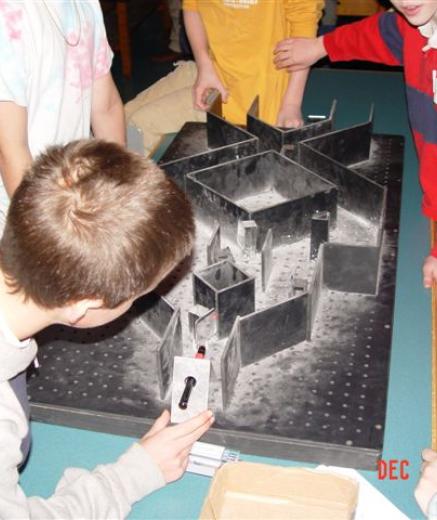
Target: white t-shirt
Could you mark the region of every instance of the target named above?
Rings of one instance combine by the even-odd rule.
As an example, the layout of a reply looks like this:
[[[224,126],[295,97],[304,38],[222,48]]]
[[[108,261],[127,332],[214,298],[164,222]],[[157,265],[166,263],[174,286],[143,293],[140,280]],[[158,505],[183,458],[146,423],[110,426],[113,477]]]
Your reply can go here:
[[[113,55],[107,41],[99,0],[0,0],[0,101],[12,101],[28,110],[28,142],[33,158],[51,144],[64,144],[75,139],[89,137],[93,81],[109,73]],[[0,209],[5,205],[0,199]]]

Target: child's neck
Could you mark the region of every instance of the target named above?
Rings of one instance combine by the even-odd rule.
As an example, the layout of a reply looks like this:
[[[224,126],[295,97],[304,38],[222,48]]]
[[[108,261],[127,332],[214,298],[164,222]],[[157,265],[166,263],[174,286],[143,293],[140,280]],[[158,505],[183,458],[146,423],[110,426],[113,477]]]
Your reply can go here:
[[[23,340],[31,337],[39,331],[53,323],[51,312],[38,306],[30,299],[25,302],[22,293],[12,294],[5,282],[3,273],[0,269],[0,311],[12,333],[20,340]]]

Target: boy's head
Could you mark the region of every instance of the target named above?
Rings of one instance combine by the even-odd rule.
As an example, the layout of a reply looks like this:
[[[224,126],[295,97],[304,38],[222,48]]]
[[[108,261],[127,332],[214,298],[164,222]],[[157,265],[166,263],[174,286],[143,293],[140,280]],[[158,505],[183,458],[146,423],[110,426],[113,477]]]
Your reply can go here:
[[[413,25],[418,27],[424,25],[433,20],[437,22],[436,18],[437,16],[437,0],[391,0],[391,2],[396,9]]]
[[[0,267],[10,288],[44,309],[63,308],[79,301],[99,302],[104,309],[121,309],[138,296],[153,289],[191,250],[194,232],[192,210],[183,192],[154,164],[116,144],[97,140],[85,140],[51,148],[35,160],[12,198],[4,234],[0,244]]]

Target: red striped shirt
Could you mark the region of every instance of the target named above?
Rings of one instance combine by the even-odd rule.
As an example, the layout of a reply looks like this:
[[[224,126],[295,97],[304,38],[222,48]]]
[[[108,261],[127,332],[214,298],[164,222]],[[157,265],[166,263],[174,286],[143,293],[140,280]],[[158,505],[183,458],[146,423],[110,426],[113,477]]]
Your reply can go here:
[[[405,78],[409,117],[419,161],[419,176],[423,191],[422,210],[427,217],[437,221],[437,159],[437,106],[433,98],[433,70],[437,71],[437,49],[432,49],[426,52],[421,51],[427,41],[416,27],[411,26],[400,14],[390,12],[376,15],[355,23],[343,26],[324,36],[324,44],[331,61],[345,61],[357,59],[393,65],[403,65]],[[430,253],[437,258],[437,246]]]

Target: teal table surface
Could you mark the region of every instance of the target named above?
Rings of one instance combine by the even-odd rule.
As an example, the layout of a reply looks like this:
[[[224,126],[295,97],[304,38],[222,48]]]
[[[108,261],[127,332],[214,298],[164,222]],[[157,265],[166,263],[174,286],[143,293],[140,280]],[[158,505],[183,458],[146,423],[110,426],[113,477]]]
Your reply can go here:
[[[336,123],[338,128],[365,121],[369,114],[371,103],[375,106],[375,133],[403,134],[406,139],[397,282],[386,424],[383,459],[407,460],[409,478],[405,480],[378,480],[376,472],[362,471],[363,475],[410,518],[422,518],[412,495],[420,469],[420,450],[431,443],[431,318],[430,295],[421,285],[421,264],[429,249],[429,223],[420,213],[421,194],[417,174],[417,159],[409,131],[402,73],[396,72],[372,72],[318,69],[312,72],[305,97],[304,112],[314,114],[327,113],[333,98],[338,100]],[[50,496],[65,468],[70,466],[90,468],[115,459],[133,440],[129,438],[32,422],[33,446],[31,457],[21,477],[21,483],[27,495]],[[197,518],[210,483],[208,478],[186,474],[182,479],[147,497],[133,507],[129,519],[192,519]],[[301,465],[290,461],[249,456],[243,454],[243,459],[278,465]]]

